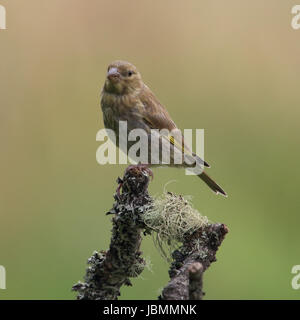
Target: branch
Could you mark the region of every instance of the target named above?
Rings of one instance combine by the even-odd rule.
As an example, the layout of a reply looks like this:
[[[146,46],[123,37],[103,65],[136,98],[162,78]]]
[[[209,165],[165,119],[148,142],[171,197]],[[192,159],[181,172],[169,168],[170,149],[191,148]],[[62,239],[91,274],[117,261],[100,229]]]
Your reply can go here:
[[[123,182],[120,178],[117,182],[122,183],[122,195],[115,195],[115,202],[112,209],[106,214],[114,214],[112,220],[113,226],[110,246],[108,251],[95,252],[88,262],[89,266],[86,273],[85,279],[85,283],[80,282],[73,286],[73,290],[78,292],[78,299],[99,300],[116,300],[120,293],[120,288],[124,285],[131,286],[130,277],[137,277],[143,270],[145,265],[145,261],[141,256],[140,246],[141,244],[141,233],[145,227],[142,218],[142,214],[149,206],[151,202],[148,192],[149,177],[145,172],[137,167],[133,167],[124,175]]]
[[[138,166],[131,166],[126,171],[123,180],[118,179],[118,183],[122,183],[122,195],[115,195],[114,207],[106,214],[113,214],[112,222],[113,226],[110,245],[108,251],[95,252],[89,260],[84,283],[79,282],[73,286],[72,290],[78,292],[77,299],[94,300],[116,300],[120,294],[120,289],[123,285],[132,286],[129,278],[140,276],[145,266],[145,261],[141,256],[140,246],[142,239],[142,231],[145,235],[154,232],[145,225],[143,218],[144,213],[153,206],[153,200],[148,193],[149,177],[147,171]],[[203,297],[202,284],[203,272],[210,266],[211,262],[216,261],[215,255],[225,236],[228,231],[224,224],[210,224],[190,234],[185,234],[182,246],[173,252],[172,256],[174,260],[169,271],[170,281],[163,291],[159,299],[168,300],[186,300],[191,299],[198,300]]]
[[[202,290],[202,280],[204,271],[209,267],[212,262],[216,261],[216,253],[224,238],[229,229],[223,224],[211,224],[198,230],[191,235],[186,237],[182,246],[173,252],[172,256],[174,260],[171,265],[169,273],[171,279],[167,286],[163,290],[160,299],[165,300],[201,300],[204,294]]]

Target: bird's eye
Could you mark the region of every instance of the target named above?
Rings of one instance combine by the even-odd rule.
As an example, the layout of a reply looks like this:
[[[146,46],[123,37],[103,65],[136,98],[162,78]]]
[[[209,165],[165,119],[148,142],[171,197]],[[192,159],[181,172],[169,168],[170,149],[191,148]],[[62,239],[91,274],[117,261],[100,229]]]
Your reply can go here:
[[[133,72],[132,71],[128,71],[128,75],[129,77],[132,76]]]

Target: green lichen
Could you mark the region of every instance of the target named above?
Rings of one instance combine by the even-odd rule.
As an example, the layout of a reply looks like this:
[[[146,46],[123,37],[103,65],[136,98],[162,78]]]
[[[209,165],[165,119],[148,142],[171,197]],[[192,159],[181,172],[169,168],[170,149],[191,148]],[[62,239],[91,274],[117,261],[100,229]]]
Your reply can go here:
[[[146,226],[154,231],[153,236],[154,242],[162,256],[168,260],[171,252],[178,247],[179,244],[184,242],[184,238],[195,231],[209,224],[209,222],[207,217],[200,214],[192,205],[190,200],[186,197],[169,192],[164,192],[162,195],[154,200],[151,207],[144,213],[143,220]]]

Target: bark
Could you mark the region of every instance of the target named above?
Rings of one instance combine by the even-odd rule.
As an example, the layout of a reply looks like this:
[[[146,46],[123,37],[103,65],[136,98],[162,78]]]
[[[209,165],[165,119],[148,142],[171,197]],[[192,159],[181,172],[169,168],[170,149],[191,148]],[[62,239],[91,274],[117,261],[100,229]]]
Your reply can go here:
[[[89,260],[84,283],[80,282],[73,286],[73,290],[78,292],[77,299],[100,300],[116,300],[120,294],[120,289],[123,285],[132,286],[129,278],[138,276],[143,270],[145,265],[145,261],[141,256],[140,246],[142,238],[141,235],[145,228],[142,218],[143,213],[151,204],[151,198],[149,197],[148,190],[149,177],[145,171],[134,167],[125,174],[123,181],[118,178],[118,183],[122,183],[122,194],[116,194],[113,208],[106,214],[113,214],[112,223],[113,225],[110,246],[107,251],[95,252]]]
[[[216,253],[224,238],[229,229],[223,224],[211,224],[202,229],[199,229],[190,236],[186,237],[182,246],[173,252],[172,256],[174,260],[169,271],[170,281],[163,290],[160,299],[167,300],[201,300],[204,294],[202,289],[203,285],[203,272],[209,267],[212,262],[216,261]]]
[[[142,233],[147,234],[154,233],[143,222],[143,213],[147,211],[152,204],[152,200],[148,193],[149,176],[147,170],[138,166],[131,166],[126,171],[122,181],[119,177],[118,182],[122,184],[122,194],[116,194],[114,206],[107,214],[113,214],[112,222],[113,226],[110,245],[107,251],[95,252],[89,259],[84,282],[79,282],[71,288],[78,293],[77,299],[94,300],[116,300],[120,294],[120,288],[124,285],[131,286],[130,278],[139,276],[145,267],[145,261],[141,255],[140,247],[142,239]],[[203,298],[202,283],[203,273],[216,258],[216,253],[228,230],[224,224],[213,224],[198,230],[191,235],[187,235],[181,247],[172,253],[173,261],[169,271],[170,281],[163,290],[159,299],[168,300],[199,300]]]

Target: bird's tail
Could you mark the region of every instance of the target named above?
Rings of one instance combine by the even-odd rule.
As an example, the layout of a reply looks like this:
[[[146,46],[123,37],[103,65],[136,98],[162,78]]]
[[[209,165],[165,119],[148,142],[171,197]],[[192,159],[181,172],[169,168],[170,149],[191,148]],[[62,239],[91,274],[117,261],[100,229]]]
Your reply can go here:
[[[226,197],[227,197],[227,195],[225,191],[213,180],[204,172],[197,176],[199,177],[208,185],[211,190],[217,194],[220,194]]]

